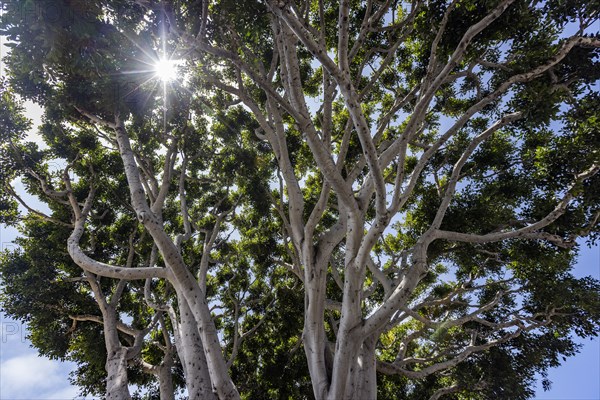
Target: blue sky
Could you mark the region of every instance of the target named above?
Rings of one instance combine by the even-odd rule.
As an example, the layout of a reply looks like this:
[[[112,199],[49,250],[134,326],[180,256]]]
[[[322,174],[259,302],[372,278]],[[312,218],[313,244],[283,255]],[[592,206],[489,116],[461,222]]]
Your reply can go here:
[[[536,398],[538,400],[596,400],[600,399],[600,341],[597,339],[581,341],[584,345],[579,355],[567,360],[563,366],[551,370],[549,377],[553,382],[552,389],[548,392],[544,392],[539,386]],[[591,276],[600,279],[600,247],[595,245],[592,249],[581,245],[579,261],[573,273],[578,277]]]

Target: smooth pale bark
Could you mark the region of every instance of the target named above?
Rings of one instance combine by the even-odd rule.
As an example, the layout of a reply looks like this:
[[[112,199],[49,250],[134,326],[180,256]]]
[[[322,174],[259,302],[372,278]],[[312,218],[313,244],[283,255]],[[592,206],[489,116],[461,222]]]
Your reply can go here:
[[[174,400],[175,398],[172,375],[172,371],[173,363],[171,358],[167,357],[159,368],[158,370],[159,390],[161,400]]]
[[[351,369],[357,358],[360,345],[359,331],[355,328],[360,324],[362,317],[362,303],[361,294],[365,267],[357,264],[356,257],[363,234],[363,221],[361,217],[350,214],[348,220],[346,239],[345,267],[342,309],[340,324],[337,335],[332,378],[329,392],[328,399],[335,400],[343,398],[346,392],[347,379],[351,373]]]
[[[123,346],[119,338],[118,327],[118,314],[116,310],[116,306],[112,301],[108,302],[97,281],[93,275],[86,273],[88,282],[97,301],[102,315],[102,321],[104,333],[105,347],[107,354],[107,359],[105,365],[105,369],[107,373],[106,384],[106,400],[128,400],[131,398],[128,386],[127,361],[130,357],[130,348]],[[119,293],[112,294],[118,297]]]
[[[119,119],[114,125],[119,150],[123,163],[131,195],[131,203],[137,214],[139,220],[151,235],[171,274],[171,282],[178,294],[184,297],[198,325],[211,380],[220,400],[239,399],[239,394],[229,375],[227,366],[224,358],[215,326],[204,293],[185,264],[178,248],[165,231],[161,220],[151,211],[146,198],[146,194],[140,179],[140,173],[123,123]]]
[[[324,399],[327,395],[330,380],[326,360],[326,345],[327,341],[324,324],[324,317],[326,293],[326,277],[327,275],[326,264],[314,262],[313,247],[305,243],[304,250],[305,276],[305,308],[304,319],[303,342],[314,394],[317,399]]]
[[[148,364],[142,361],[144,372],[154,375],[158,381],[159,385],[160,400],[175,400],[175,391],[173,385],[173,377],[172,373],[173,361],[170,356],[167,356],[160,365],[156,366]]]
[[[376,355],[375,353],[377,340],[377,336],[372,336],[364,341],[360,347],[355,361],[350,368],[345,392],[344,399],[355,400],[376,400],[377,396],[376,363]]]
[[[160,400],[175,400],[175,390],[173,384],[173,372],[172,370],[174,365],[172,349],[168,346],[167,352],[166,352],[160,365],[152,365],[141,360],[144,372],[153,375],[157,378],[159,385]]]
[[[209,371],[200,336],[198,330],[198,326],[185,299],[179,298],[180,318],[176,348],[183,367],[189,399],[194,400],[206,399],[207,400],[214,400],[218,399],[217,395],[213,391]]]
[[[343,215],[339,222],[320,238],[316,246],[312,244],[312,233],[306,235],[309,239],[305,240],[302,250],[302,260],[304,267],[305,299],[305,307],[303,337],[303,341],[314,393],[316,399],[323,399],[327,397],[333,369],[333,356],[334,352],[327,340],[324,323],[324,315],[326,300],[327,267],[331,260],[331,255],[334,249],[338,245],[345,235],[345,219]],[[306,232],[315,231],[308,224],[305,228]]]
[[[106,391],[106,400],[126,400],[131,399],[128,387],[127,366],[127,349],[121,346],[117,347],[108,344],[108,339],[107,342],[107,347],[108,357],[105,366],[107,372]]]
[[[128,386],[127,363],[128,357],[128,349],[120,343],[116,324],[117,318],[117,314],[114,308],[110,305],[106,304],[102,308],[105,344],[107,353],[107,360],[105,364],[105,368],[107,372],[106,389],[106,396],[107,400],[122,400],[131,398]]]

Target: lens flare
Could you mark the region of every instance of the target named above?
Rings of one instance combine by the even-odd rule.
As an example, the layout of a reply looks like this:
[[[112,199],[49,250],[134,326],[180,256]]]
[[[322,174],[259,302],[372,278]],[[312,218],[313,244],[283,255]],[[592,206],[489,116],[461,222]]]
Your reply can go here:
[[[154,70],[155,76],[164,82],[174,81],[178,76],[178,64],[179,64],[178,60],[160,59],[154,64]]]

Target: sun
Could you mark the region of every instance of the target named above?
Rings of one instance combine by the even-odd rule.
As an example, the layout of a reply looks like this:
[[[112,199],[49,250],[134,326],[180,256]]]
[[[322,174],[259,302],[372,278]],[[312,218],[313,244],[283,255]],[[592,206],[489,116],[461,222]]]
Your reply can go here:
[[[179,60],[165,59],[160,59],[156,61],[153,68],[155,76],[164,82],[174,81],[178,76],[178,68]]]

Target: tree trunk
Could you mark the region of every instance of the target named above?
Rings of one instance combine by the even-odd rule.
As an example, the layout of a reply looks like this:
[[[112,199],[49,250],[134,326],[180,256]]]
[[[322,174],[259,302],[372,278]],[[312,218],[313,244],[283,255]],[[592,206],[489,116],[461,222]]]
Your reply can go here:
[[[354,364],[351,368],[345,390],[345,394],[344,398],[350,400],[376,400],[377,396],[376,371],[376,358],[375,353],[377,338],[372,337],[365,340],[360,347]]]
[[[112,304],[107,303],[105,298],[95,278],[88,274],[88,281],[92,290],[98,301],[102,315],[105,345],[107,356],[105,367],[107,373],[106,386],[106,400],[127,400],[131,399],[128,387],[127,363],[128,359],[128,348],[122,345],[120,341],[117,326],[118,315],[115,308]]]
[[[305,282],[306,286],[305,297],[305,310],[303,336],[303,342],[315,398],[320,400],[326,398],[330,381],[326,359],[326,351],[327,339],[325,334],[324,321],[325,298],[326,284],[326,272],[325,264],[314,262],[314,250],[311,244],[305,244],[303,251],[303,258],[305,265]]]
[[[361,347],[361,340],[360,333],[356,328],[360,325],[362,317],[361,300],[362,286],[364,281],[365,265],[356,261],[361,245],[363,221],[361,216],[349,214],[347,227],[345,257],[344,262],[345,266],[343,288],[343,299],[341,315],[336,341],[332,378],[328,394],[328,400],[334,400],[347,399],[349,395],[348,383],[354,379]]]
[[[176,347],[183,366],[188,394],[189,400],[217,400],[218,398],[213,389],[208,369],[207,362],[196,322],[187,303],[183,297],[179,295],[180,322],[179,333],[179,337],[176,343]]]
[[[118,118],[114,128],[131,195],[131,203],[144,227],[148,230],[165,262],[170,273],[170,280],[176,291],[184,297],[198,325],[206,360],[208,366],[212,384],[215,388],[221,400],[238,400],[240,396],[228,372],[228,368],[224,359],[217,331],[205,298],[205,294],[185,264],[179,250],[164,229],[162,220],[154,214],[148,204],[145,191],[140,179],[140,174],[124,124]]]
[[[175,398],[172,376],[172,360],[168,360],[165,364],[160,366],[158,371],[158,375],[160,395],[160,400],[174,400]]]
[[[127,365],[127,349],[121,346],[117,349],[107,347],[108,357],[105,366],[107,372],[106,391],[106,400],[129,400],[131,397],[128,388]]]

